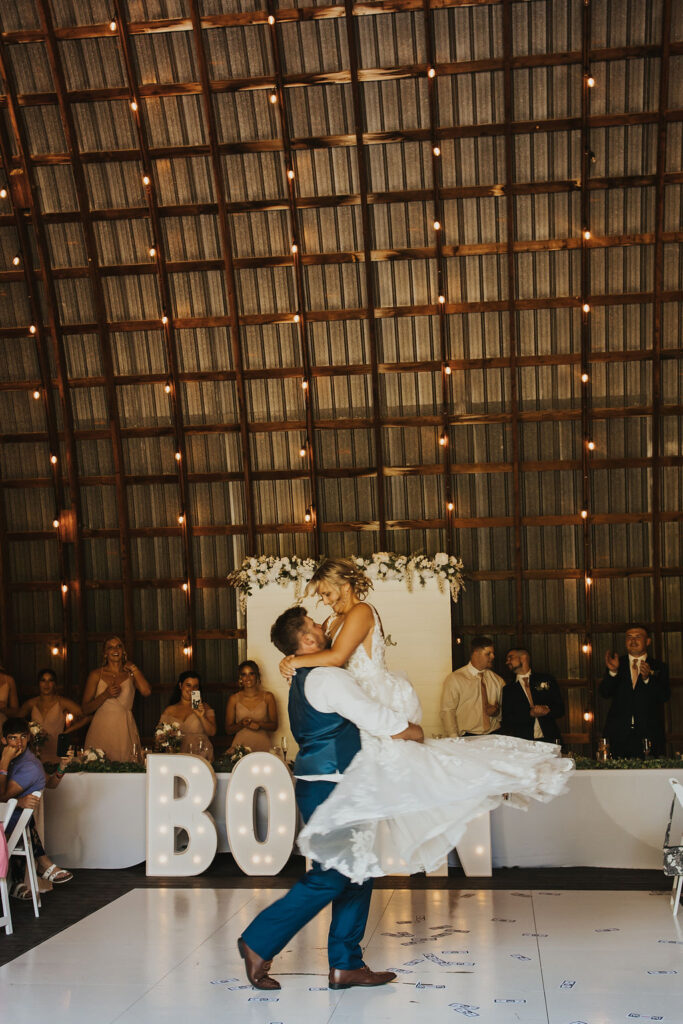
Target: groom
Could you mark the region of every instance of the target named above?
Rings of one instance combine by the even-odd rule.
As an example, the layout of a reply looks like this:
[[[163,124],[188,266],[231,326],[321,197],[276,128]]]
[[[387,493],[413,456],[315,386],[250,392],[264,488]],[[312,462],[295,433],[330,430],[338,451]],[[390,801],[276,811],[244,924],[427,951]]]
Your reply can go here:
[[[360,728],[375,736],[423,742],[422,727],[407,722],[401,715],[368,699],[347,670],[328,667],[298,670],[292,681],[288,706],[291,729],[300,749],[294,765],[296,800],[305,823],[329,795],[360,748]],[[258,989],[280,989],[280,983],[269,975],[272,960],[304,925],[332,902],[332,918],[328,937],[329,981],[330,989],[383,985],[397,977],[393,972],[374,972],[363,963],[360,943],[365,931],[372,890],[372,877],[359,886],[334,869],[324,870],[316,862],[286,895],[258,915],[238,940],[238,949],[244,961],[248,980]],[[271,628],[271,640],[284,655],[317,653],[328,645],[322,626],[315,623],[299,605],[281,614]]]

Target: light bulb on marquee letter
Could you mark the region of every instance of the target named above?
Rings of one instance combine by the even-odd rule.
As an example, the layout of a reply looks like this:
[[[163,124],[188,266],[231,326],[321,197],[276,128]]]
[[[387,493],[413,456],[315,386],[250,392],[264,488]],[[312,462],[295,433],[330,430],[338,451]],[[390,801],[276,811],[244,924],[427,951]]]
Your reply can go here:
[[[147,817],[146,872],[148,876],[192,876],[200,873],[210,865],[217,851],[218,839],[216,828],[212,818],[206,811],[214,797],[216,782],[214,771],[202,757],[188,754],[149,754],[147,760]],[[189,841],[186,850],[175,852],[174,831],[177,827],[187,832]],[[186,788],[183,796],[175,797],[175,778],[184,780]]]
[[[226,798],[226,824],[229,849],[240,869],[248,875],[274,875],[283,868],[292,852],[296,829],[296,808],[292,778],[285,764],[271,753],[254,752],[241,759],[232,771]],[[259,789],[265,792],[268,809],[266,839],[262,842],[258,839],[255,826],[255,809]]]

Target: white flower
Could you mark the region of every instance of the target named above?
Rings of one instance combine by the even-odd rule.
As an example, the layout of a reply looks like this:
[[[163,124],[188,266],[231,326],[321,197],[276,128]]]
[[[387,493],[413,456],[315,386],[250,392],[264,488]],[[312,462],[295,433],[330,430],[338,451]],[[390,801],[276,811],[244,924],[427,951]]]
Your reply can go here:
[[[449,560],[449,556],[443,552],[438,552],[434,557],[434,564],[437,566],[443,566],[448,564]]]

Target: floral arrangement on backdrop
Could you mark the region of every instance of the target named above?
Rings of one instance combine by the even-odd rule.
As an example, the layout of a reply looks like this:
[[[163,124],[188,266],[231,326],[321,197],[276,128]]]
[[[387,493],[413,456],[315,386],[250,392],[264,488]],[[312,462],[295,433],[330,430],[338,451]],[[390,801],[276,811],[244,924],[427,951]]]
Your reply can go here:
[[[356,564],[363,569],[371,580],[396,580],[404,582],[410,592],[417,586],[425,586],[429,580],[435,579],[441,591],[448,587],[455,603],[463,586],[463,562],[455,556],[440,552],[431,557],[421,554],[400,555],[390,552],[374,553],[371,558],[353,557]],[[239,590],[240,606],[244,613],[246,606],[246,599],[255,591],[274,583],[284,586],[294,583],[297,601],[301,599],[306,585],[321,562],[310,558],[302,559],[295,555],[282,557],[265,556],[245,558],[239,569],[230,572],[227,577],[228,584]]]

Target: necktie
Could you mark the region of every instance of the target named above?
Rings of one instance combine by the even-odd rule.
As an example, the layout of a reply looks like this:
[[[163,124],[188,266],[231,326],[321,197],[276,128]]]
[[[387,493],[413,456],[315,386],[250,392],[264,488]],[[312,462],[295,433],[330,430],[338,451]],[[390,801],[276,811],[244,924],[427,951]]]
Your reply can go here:
[[[632,667],[632,685],[634,689],[640,674],[640,659],[633,659],[631,669]]]
[[[489,715],[487,711],[488,697],[486,686],[484,679],[484,673],[480,671],[479,675],[482,701],[482,719],[484,732],[489,732],[491,723]]]
[[[529,675],[519,678],[523,686],[524,691],[530,704],[533,705],[533,701],[531,696],[530,689],[529,679],[530,679]]]

